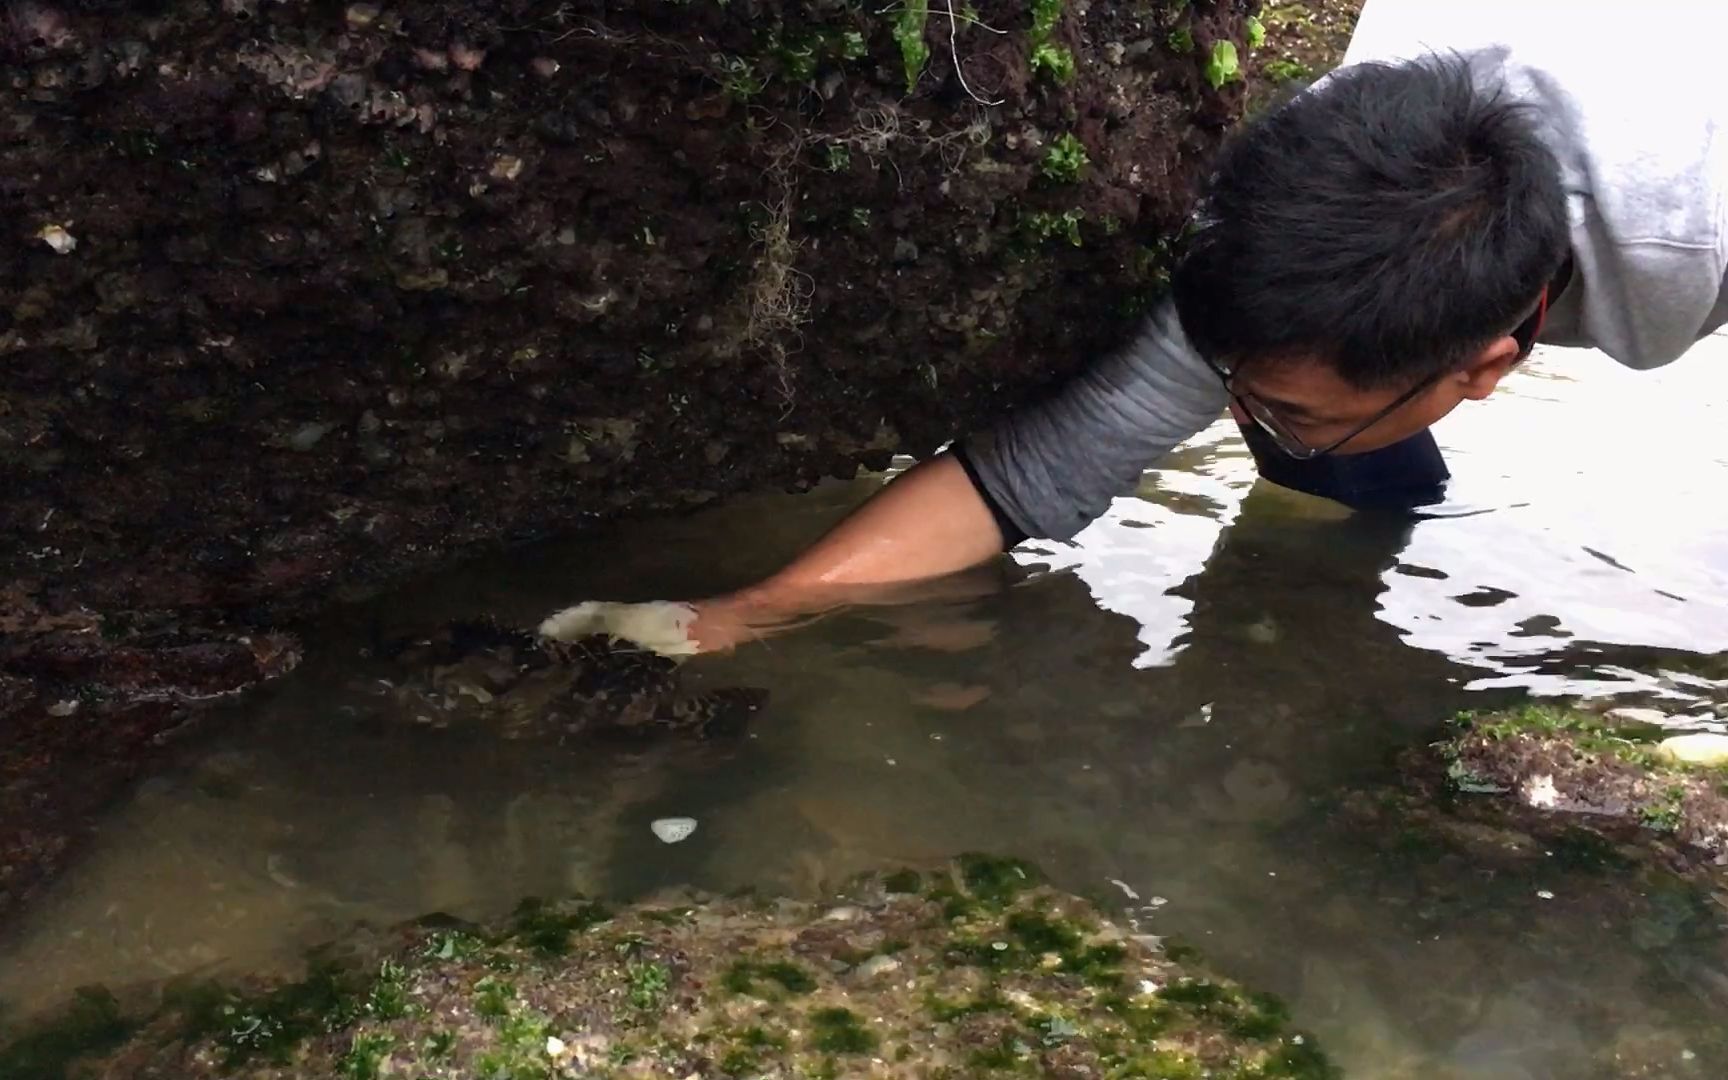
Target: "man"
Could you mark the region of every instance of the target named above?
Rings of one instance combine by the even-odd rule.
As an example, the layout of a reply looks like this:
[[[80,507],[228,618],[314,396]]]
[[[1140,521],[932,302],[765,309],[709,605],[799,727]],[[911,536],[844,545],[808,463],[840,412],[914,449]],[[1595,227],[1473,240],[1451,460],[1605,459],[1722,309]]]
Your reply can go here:
[[[1168,297],[1125,350],[1084,372],[1047,402],[1015,413],[898,478],[778,574],[737,594],[693,605],[580,605],[548,618],[542,630],[560,637],[602,628],[672,654],[721,649],[806,614],[977,565],[1027,537],[1070,539],[1164,454],[1230,409],[1269,479],[1358,507],[1412,505],[1434,499],[1447,474],[1428,428],[1465,400],[1484,400],[1536,342],[1593,347],[1636,369],[1660,367],[1728,320],[1728,97],[1692,54],[1627,39],[1635,27],[1658,28],[1667,42],[1728,40],[1728,4],[1662,0],[1611,13],[1557,0],[1370,0],[1341,67],[1299,97],[1249,123],[1222,149]]]

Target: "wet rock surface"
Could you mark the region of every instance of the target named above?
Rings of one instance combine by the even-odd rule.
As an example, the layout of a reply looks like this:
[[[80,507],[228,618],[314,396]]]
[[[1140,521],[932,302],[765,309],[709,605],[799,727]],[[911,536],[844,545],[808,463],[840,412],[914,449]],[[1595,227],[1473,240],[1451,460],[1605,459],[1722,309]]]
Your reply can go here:
[[[1198,168],[1242,105],[1243,82],[1206,79],[1209,49],[1246,36],[1246,4],[976,4],[966,12],[780,0],[728,5],[334,4],[190,0],[148,5],[29,0],[0,12],[0,434],[0,624],[36,626],[23,647],[8,637],[0,706],[0,769],[19,780],[0,837],[14,881],[39,878],[77,819],[185,718],[187,705],[286,669],[247,653],[332,596],[368,590],[473,551],[629,514],[678,512],[748,488],[795,487],[931,447],[1038,391],[1121,338],[1162,281]],[[65,679],[36,669],[57,648],[80,654],[76,684],[98,698],[131,692],[126,672],[157,665],[128,722],[83,729],[48,712]],[[227,655],[221,676],[158,651],[157,633]],[[106,762],[81,774],[90,804],[52,795],[75,750]]]
[[[614,912],[596,903],[525,904],[508,925],[482,928],[433,919],[322,953],[304,982],[233,987],[177,985],[155,1005],[94,989],[55,1021],[0,1051],[13,1076],[51,1076],[72,1061],[77,1075],[95,1077],[616,1077],[969,1076],[1321,1078],[1339,1075],[1310,1036],[1291,1029],[1279,1001],[1208,976],[1192,956],[1116,927],[1083,901],[1043,885],[1034,869],[1015,860],[970,855],[945,865],[866,878],[825,904],[681,895]]]
[[[1438,745],[1449,784],[1464,795],[1491,796],[1515,804],[1518,812],[1546,813],[1586,828],[1638,829],[1668,841],[1679,851],[1728,866],[1728,770],[1714,763],[1689,761],[1675,754],[1674,745],[1696,747],[1701,739],[1712,746],[1718,736],[1702,732],[1683,735],[1673,729],[1632,722],[1625,712],[1605,716],[1559,707],[1535,705],[1496,713],[1460,716],[1451,737]]]
[[[448,624],[429,637],[386,644],[383,657],[401,674],[376,681],[368,688],[389,701],[388,714],[434,728],[459,726],[495,732],[502,738],[568,739],[585,736],[652,737],[672,735],[700,738],[741,734],[750,720],[768,702],[767,690],[748,687],[689,689],[681,683],[675,661],[602,635],[588,635],[573,641],[552,640],[486,620]]]
[[[1349,895],[1361,906],[1385,907],[1390,939],[1376,944],[1379,965],[1395,965],[1402,949],[1434,947],[1451,959],[1429,965],[1431,979],[1457,996],[1445,1021],[1470,1031],[1464,1043],[1488,1057],[1525,1047],[1579,1080],[1715,1077],[1728,1057],[1728,1039],[1717,1024],[1682,1021],[1728,1008],[1728,875],[1720,844],[1728,770],[1677,765],[1654,752],[1668,730],[1620,723],[1596,711],[1548,705],[1526,705],[1460,716],[1437,741],[1401,754],[1398,782],[1359,787],[1322,798],[1275,833],[1278,842],[1302,851],[1314,829],[1331,829],[1366,856],[1343,859],[1301,899],[1324,909],[1333,894]],[[1605,964],[1575,981],[1545,978],[1530,966],[1529,957],[1590,955],[1593,934],[1614,934],[1642,960],[1622,971]],[[1507,1000],[1499,1014],[1484,1012],[1484,987],[1534,984],[1580,1017],[1570,1031],[1555,1026],[1546,1049],[1536,1035],[1545,1024]],[[1387,1069],[1386,1076],[1432,1075],[1421,1069]]]

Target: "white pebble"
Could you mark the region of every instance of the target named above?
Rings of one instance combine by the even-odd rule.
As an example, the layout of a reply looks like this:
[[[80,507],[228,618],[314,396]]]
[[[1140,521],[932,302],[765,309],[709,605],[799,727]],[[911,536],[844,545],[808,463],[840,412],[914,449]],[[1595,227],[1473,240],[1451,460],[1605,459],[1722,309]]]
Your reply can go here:
[[[76,249],[78,241],[63,226],[56,224],[45,225],[36,235],[58,254],[67,254]]]
[[[686,817],[659,818],[651,823],[651,829],[656,837],[666,844],[678,843],[690,837],[697,829],[697,819]]]
[[[1554,899],[1555,894],[1548,890],[1539,890],[1536,894],[1538,897],[1544,900],[1550,900]]]

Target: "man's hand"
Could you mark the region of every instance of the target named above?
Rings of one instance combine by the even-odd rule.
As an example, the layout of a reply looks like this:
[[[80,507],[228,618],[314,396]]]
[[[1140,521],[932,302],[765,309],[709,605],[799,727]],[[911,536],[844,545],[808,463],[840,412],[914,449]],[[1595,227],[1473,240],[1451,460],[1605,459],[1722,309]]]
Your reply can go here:
[[[953,574],[999,555],[1003,538],[988,507],[957,461],[945,456],[918,465],[889,484],[779,572],[763,582],[728,596],[693,603],[673,602],[622,603],[590,601],[556,612],[541,623],[540,634],[561,640],[603,632],[671,657],[716,652],[790,628],[850,603],[883,602],[875,597],[906,596],[905,586]]]

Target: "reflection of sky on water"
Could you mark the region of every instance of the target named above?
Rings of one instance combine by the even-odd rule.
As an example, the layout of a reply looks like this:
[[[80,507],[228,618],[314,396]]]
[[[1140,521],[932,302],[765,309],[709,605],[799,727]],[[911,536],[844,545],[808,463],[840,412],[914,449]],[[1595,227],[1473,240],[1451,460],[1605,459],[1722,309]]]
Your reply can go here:
[[[1595,352],[1545,349],[1488,403],[1463,406],[1437,429],[1454,474],[1448,503],[1417,524],[1397,564],[1385,574],[1380,617],[1407,635],[1408,644],[1501,673],[1479,685],[1516,685],[1547,693],[1567,688],[1565,676],[1525,673],[1531,662],[1572,641],[1710,652],[1728,649],[1728,433],[1728,338],[1717,336],[1665,370],[1634,372]],[[1102,606],[1140,623],[1141,667],[1171,662],[1191,605],[1167,590],[1201,570],[1256,474],[1231,422],[1221,421],[1149,474],[1138,497],[1123,498],[1073,546],[1031,544],[1015,554],[1022,564],[1074,570]],[[1330,509],[1292,498],[1292,515],[1325,517]]]

